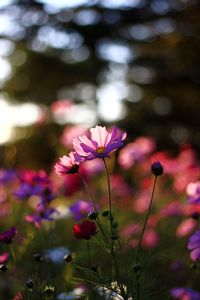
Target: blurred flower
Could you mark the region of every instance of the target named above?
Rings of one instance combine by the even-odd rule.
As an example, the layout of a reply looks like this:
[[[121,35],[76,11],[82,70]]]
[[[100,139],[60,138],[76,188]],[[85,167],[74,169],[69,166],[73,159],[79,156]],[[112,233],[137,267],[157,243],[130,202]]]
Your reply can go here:
[[[102,160],[100,159],[97,159],[93,160],[89,160],[84,162],[84,164],[81,164],[80,167],[80,172],[82,175],[83,173],[86,178],[90,177],[94,175],[97,175],[103,172],[104,170],[104,165]]]
[[[70,210],[72,213],[75,220],[78,221],[83,218],[87,216],[93,209],[93,208],[92,204],[86,201],[82,200],[78,200],[77,202],[70,206]]]
[[[144,233],[144,235],[142,241],[142,246],[145,248],[152,248],[157,246],[159,242],[159,237],[157,233],[154,229],[147,229]]]
[[[122,228],[120,234],[122,238],[126,240],[126,239],[130,239],[133,235],[138,235],[141,231],[141,225],[137,223],[133,223],[128,225],[127,225]]]
[[[58,175],[63,176],[67,174],[73,174],[78,172],[78,168],[81,161],[82,160],[80,156],[75,152],[70,152],[68,156],[64,155],[64,156],[60,158],[59,162],[55,164],[55,170]]]
[[[96,224],[94,222],[87,220],[85,220],[81,222],[83,223],[75,224],[73,227],[73,232],[76,238],[77,237],[79,239],[89,239],[94,235],[98,232],[97,231]]]
[[[81,287],[77,287],[72,291],[68,293],[59,293],[57,297],[58,300],[70,300],[81,299],[87,291],[87,288],[83,286],[79,286]]]
[[[8,244],[10,244],[12,241],[17,232],[16,228],[17,227],[13,226],[11,228],[6,231],[5,231],[1,233],[0,234],[0,242]]]
[[[187,185],[186,192],[188,196],[188,203],[193,204],[200,204],[200,181],[196,181],[198,182],[191,182]]]
[[[74,125],[72,126],[68,126],[65,128],[60,140],[63,145],[68,148],[71,148],[72,146],[73,137],[74,138],[85,134],[87,130],[84,128],[78,125]]]
[[[54,263],[61,264],[63,263],[63,259],[65,255],[69,255],[70,254],[70,250],[68,248],[64,247],[55,247],[57,248],[53,248],[45,251],[44,255],[45,259],[46,259]]]
[[[25,170],[20,173],[19,177],[21,181],[21,182],[26,183],[32,185],[40,184],[41,185],[45,185],[49,183],[49,178],[47,174],[44,170],[34,171],[36,170]]]
[[[190,254],[191,259],[194,261],[200,260],[200,230],[197,231],[190,237],[188,241],[188,245],[187,245],[189,250],[191,251]]]
[[[199,293],[195,291],[190,288],[173,288],[170,293],[173,298],[179,300],[200,300],[200,293]]]
[[[18,190],[17,190],[12,194],[21,200],[25,200],[29,198],[30,196],[35,195],[39,195],[41,191],[41,187],[38,185],[39,186],[34,186],[27,183],[23,183],[19,186]]]
[[[103,296],[105,300],[124,300],[124,299],[120,294],[119,296],[120,291],[119,287],[117,283],[118,282],[111,282],[111,289],[110,289],[106,287],[98,287],[97,290],[100,296]],[[127,291],[127,287],[124,285],[123,284],[124,291]],[[126,298],[129,300],[133,300],[133,298],[131,297]]]
[[[129,143],[120,151],[118,159],[120,166],[124,168],[124,169],[128,169],[132,167],[135,163],[136,162],[141,160],[145,158],[145,156],[153,151],[155,147],[155,143],[154,143],[153,139],[146,137],[140,137],[136,139],[135,140],[135,141],[131,143]]]
[[[163,207],[160,210],[159,215],[162,217],[177,216],[181,216],[183,212],[183,208],[181,203],[178,201],[172,201],[172,202],[167,204]]]
[[[23,300],[23,297],[21,292],[19,292],[11,299],[14,300]]]
[[[110,180],[114,196],[115,199],[116,197],[122,200],[123,206],[127,203],[129,199],[128,198],[132,195],[132,191],[129,185],[128,184],[120,174],[114,174],[110,176]]]
[[[52,208],[48,208],[39,211],[35,213],[30,214],[26,216],[25,215],[25,220],[30,223],[32,223],[34,224],[36,228],[40,228],[42,224],[43,221],[54,221],[53,214],[57,212],[56,209]]]
[[[2,252],[4,253],[0,254],[0,264],[4,264],[8,261],[9,257],[9,253],[7,252]]]
[[[91,128],[90,131],[90,135],[89,139],[86,135],[80,136],[78,137],[73,139],[73,145],[76,152],[85,159],[87,160],[91,160],[98,157],[98,158],[102,158],[109,157],[109,153],[123,146],[123,141],[126,137],[126,133],[125,132],[118,129],[117,127],[113,126],[112,129],[111,133],[107,131],[105,127],[99,126],[94,127],[96,128]]]
[[[183,237],[189,235],[194,229],[197,225],[197,221],[193,219],[190,218],[190,219],[183,220],[179,225],[176,230],[176,236],[179,237]]]
[[[7,170],[1,169],[0,172],[0,183],[5,184],[10,182],[16,179],[16,172],[13,170]]]

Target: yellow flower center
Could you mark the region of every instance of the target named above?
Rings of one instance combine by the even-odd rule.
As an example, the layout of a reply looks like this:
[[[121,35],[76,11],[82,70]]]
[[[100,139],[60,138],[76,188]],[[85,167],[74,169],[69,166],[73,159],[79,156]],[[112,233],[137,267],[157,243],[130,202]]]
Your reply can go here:
[[[103,147],[98,147],[96,150],[96,152],[100,154],[104,152],[105,148]]]

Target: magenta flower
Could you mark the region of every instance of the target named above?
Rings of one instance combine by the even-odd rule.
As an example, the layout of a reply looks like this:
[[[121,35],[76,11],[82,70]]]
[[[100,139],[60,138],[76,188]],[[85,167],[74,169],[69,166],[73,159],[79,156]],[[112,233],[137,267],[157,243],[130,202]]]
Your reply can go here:
[[[9,253],[7,252],[2,252],[4,253],[0,254],[0,264],[4,264],[8,261],[9,257]]]
[[[58,175],[63,176],[67,174],[72,174],[77,173],[79,166],[80,163],[82,159],[76,152],[70,152],[68,156],[64,155],[64,156],[60,158],[59,162],[55,164],[55,170]]]
[[[12,226],[11,228],[6,231],[5,231],[1,233],[0,234],[0,242],[8,244],[10,244],[12,241],[17,232],[16,227]]]
[[[126,137],[126,132],[119,130],[117,127],[113,126],[111,132],[108,132],[105,127],[99,126],[94,127],[96,128],[91,128],[90,131],[90,135],[88,138],[86,135],[80,136],[76,138],[73,139],[73,145],[76,152],[82,157],[86,160],[91,160],[95,158],[102,158],[109,157],[109,153],[123,146],[123,142]]]

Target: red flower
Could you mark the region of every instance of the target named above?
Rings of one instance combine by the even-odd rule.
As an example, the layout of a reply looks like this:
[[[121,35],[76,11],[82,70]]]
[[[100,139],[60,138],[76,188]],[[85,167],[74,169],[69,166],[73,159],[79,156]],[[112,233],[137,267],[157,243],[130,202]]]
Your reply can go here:
[[[23,300],[23,296],[22,296],[21,292],[18,292],[14,297],[12,300]]]
[[[95,235],[97,231],[96,230],[96,224],[93,222],[88,220],[84,220],[82,223],[76,224],[73,227],[73,232],[76,238],[77,237],[79,239],[89,239],[94,235]]]

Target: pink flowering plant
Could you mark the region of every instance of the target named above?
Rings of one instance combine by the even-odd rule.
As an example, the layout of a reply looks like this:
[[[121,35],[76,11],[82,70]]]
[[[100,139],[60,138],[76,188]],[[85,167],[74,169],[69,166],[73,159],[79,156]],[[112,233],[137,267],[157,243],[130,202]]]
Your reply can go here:
[[[79,135],[70,128],[73,133],[70,145],[66,127],[64,131],[65,139],[63,153],[54,164],[52,172],[48,173],[42,170],[0,170],[0,202],[1,206],[0,257],[0,274],[1,278],[0,299],[25,300],[53,299],[58,300],[72,299],[91,300],[103,299],[108,300],[161,300],[165,299],[200,300],[199,278],[200,244],[199,216],[200,212],[200,166],[194,150],[188,145],[181,148],[179,153],[175,156],[163,151],[156,152],[156,142],[150,137],[140,137],[128,143],[126,132],[114,126],[109,129],[102,126],[97,126],[88,130],[78,128]]]

